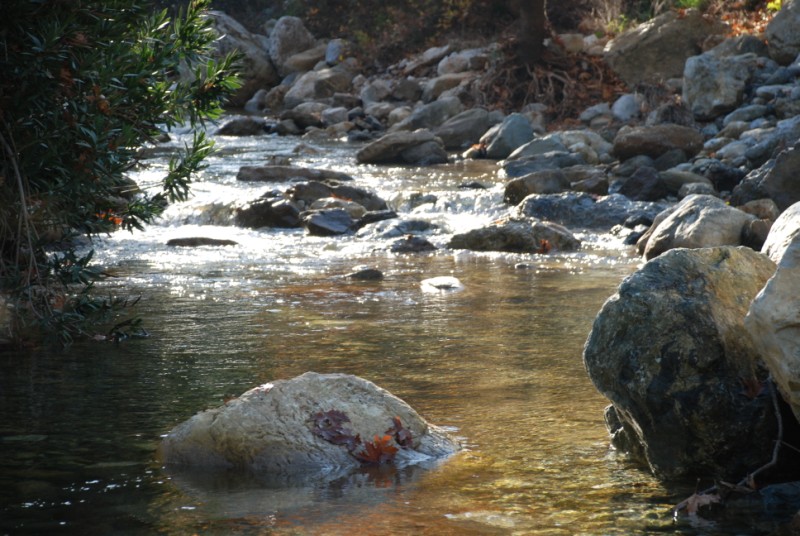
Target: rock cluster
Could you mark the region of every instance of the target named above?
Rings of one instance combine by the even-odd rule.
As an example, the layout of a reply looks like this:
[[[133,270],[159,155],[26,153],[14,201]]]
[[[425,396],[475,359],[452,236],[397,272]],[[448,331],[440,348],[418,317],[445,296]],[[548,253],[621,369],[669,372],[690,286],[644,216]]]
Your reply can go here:
[[[508,216],[481,229],[453,235],[447,248],[538,253],[575,250],[581,245],[570,229],[618,233],[648,261],[640,270],[623,283],[598,316],[583,355],[591,379],[612,402],[606,418],[616,444],[668,479],[707,472],[729,476],[764,462],[774,440],[776,418],[765,386],[771,376],[796,415],[800,415],[797,301],[793,289],[800,287],[795,251],[800,185],[800,2],[790,2],[769,23],[765,40],[755,35],[726,39],[724,25],[710,22],[694,10],[666,14],[606,44],[605,53],[594,38],[566,39],[572,53],[604,54],[609,65],[630,85],[659,81],[660,90],[627,93],[587,108],[569,129],[555,131],[546,124],[546,110],[537,103],[508,114],[474,105],[482,76],[491,68],[496,45],[460,50],[449,45],[432,48],[368,78],[348,53],[356,45],[337,39],[324,43],[311,36],[297,19],[281,18],[268,36],[246,35],[221,12],[214,15],[224,46],[237,46],[247,55],[246,90],[234,101],[248,113],[222,126],[217,135],[298,135],[348,140],[358,145],[358,164],[436,165],[464,158],[492,158],[508,179],[503,194]],[[247,227],[305,227],[309,233],[378,235],[394,239],[394,252],[427,252],[435,247],[418,233],[437,231],[431,223],[405,218],[372,192],[348,185],[349,177],[272,163],[239,170],[239,180],[273,180],[283,184],[237,212],[236,223]]]

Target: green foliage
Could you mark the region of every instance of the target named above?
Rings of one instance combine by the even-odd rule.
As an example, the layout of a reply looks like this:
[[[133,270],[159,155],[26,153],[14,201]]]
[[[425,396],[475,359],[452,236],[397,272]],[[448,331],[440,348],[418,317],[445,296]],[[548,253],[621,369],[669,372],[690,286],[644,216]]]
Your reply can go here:
[[[781,10],[782,6],[782,0],[772,0],[767,3],[767,9],[772,12],[776,12]]]
[[[118,227],[135,230],[159,215],[169,202],[186,199],[192,178],[212,148],[210,142],[200,133],[171,164],[161,192],[151,196],[133,193],[124,174],[137,163],[136,149],[173,126],[187,124],[196,125],[221,114],[225,98],[239,86],[232,73],[236,59],[231,56],[217,62],[212,59],[212,46],[216,36],[204,14],[208,0],[194,0],[171,21],[165,10],[155,11],[150,3],[139,0],[6,0],[0,28],[0,209],[0,290],[11,296],[19,324],[37,325],[67,343],[75,336],[87,333],[93,323],[105,320],[123,301],[93,297],[91,291],[100,274],[90,266],[91,255],[76,256],[74,238],[108,232]]]

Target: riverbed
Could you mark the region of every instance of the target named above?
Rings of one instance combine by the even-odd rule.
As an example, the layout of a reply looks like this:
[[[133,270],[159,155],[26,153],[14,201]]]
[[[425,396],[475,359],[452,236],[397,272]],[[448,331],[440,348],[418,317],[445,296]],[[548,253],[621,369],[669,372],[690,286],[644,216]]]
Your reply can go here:
[[[196,181],[190,201],[170,207],[162,219],[138,233],[118,232],[93,242],[97,260],[111,276],[97,288],[108,295],[142,296],[134,312],[142,318],[150,337],[114,343],[83,342],[62,351],[38,349],[4,354],[0,360],[0,534],[600,534],[703,533],[708,528],[671,520],[670,508],[694,490],[686,487],[667,488],[611,449],[603,420],[604,398],[596,392],[584,369],[581,354],[595,315],[620,282],[642,263],[631,249],[613,236],[574,229],[584,243],[580,252],[531,255],[453,251],[443,247],[452,234],[484,225],[508,213],[502,199],[504,179],[493,161],[465,161],[427,168],[356,165],[354,146],[338,141],[263,136],[218,139],[219,151]],[[176,472],[159,466],[155,454],[161,436],[190,416],[263,383],[308,371],[350,373],[369,379],[405,400],[428,420],[462,439],[466,450],[434,468],[397,470],[391,466],[368,470],[329,481],[276,481],[267,477]],[[392,254],[388,249],[393,239],[365,233],[338,237],[311,237],[301,230],[237,228],[231,225],[233,210],[271,189],[288,186],[236,182],[239,166],[264,164],[271,156],[288,156],[294,165],[331,169],[353,175],[356,185],[378,192],[403,217],[433,224],[426,236],[439,250],[423,254]],[[150,157],[131,176],[145,188],[154,185],[166,166],[166,157],[185,140],[186,133],[174,133],[172,142],[149,150]],[[167,239],[200,235],[236,241],[235,247],[168,248]],[[435,276],[457,277],[464,290],[429,292],[419,283]],[[355,281],[343,276],[364,265],[384,272],[382,281]],[[714,526],[717,534],[737,529]],[[485,188],[463,188],[473,181]]]

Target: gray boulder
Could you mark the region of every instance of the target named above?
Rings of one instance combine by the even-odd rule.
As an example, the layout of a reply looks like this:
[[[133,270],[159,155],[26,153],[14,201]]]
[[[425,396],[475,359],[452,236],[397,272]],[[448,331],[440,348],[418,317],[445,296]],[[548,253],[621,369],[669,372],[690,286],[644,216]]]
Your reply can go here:
[[[460,100],[456,97],[443,97],[443,98],[414,109],[410,115],[392,126],[392,131],[426,129],[435,129],[441,125],[450,118],[455,116],[463,110],[463,106]]]
[[[287,58],[283,65],[284,71],[288,74],[299,72],[304,72],[311,71],[318,64],[324,60],[326,52],[326,44],[321,44],[307,50],[294,54]]]
[[[525,198],[516,208],[516,212],[521,215],[559,223],[570,228],[595,229],[609,230],[616,225],[622,225],[630,218],[637,218],[651,221],[668,206],[665,202],[640,202],[632,201],[618,193],[598,198],[594,195],[580,192],[567,192],[559,194],[532,194]]]
[[[800,421],[800,355],[797,350],[798,337],[800,326],[800,308],[798,304],[797,290],[800,286],[800,202],[789,208],[780,216],[771,230],[763,249],[777,265],[775,273],[753,301],[744,322],[784,399],[791,407],[796,419]]]
[[[800,12],[800,2],[795,0],[783,2],[782,9],[778,11],[768,25],[765,34],[768,44],[770,56],[780,64],[787,65],[794,61],[800,54]]]
[[[701,248],[726,245],[737,246],[742,244],[741,240],[744,227],[756,217],[726,204],[723,200],[711,195],[690,195],[682,200],[670,211],[668,216],[652,227],[652,231],[641,239],[639,245],[646,259],[651,259],[671,249],[678,248]]]
[[[504,192],[504,201],[512,205],[516,205],[530,194],[550,194],[559,193],[569,189],[571,185],[569,180],[564,172],[559,169],[555,170],[546,170],[535,172],[519,177],[513,179],[507,182]]]
[[[241,52],[242,60],[239,72],[243,84],[230,99],[230,105],[236,107],[243,107],[252,96],[260,89],[269,88],[275,85],[281,80],[271,60],[268,50],[269,42],[266,36],[252,33],[247,30],[238,22],[228,15],[220,11],[209,11],[209,16],[213,22],[215,30],[220,36],[214,43],[218,56],[224,56],[234,51]]]
[[[463,85],[476,78],[476,73],[465,72],[463,73],[455,73],[445,74],[432,79],[425,83],[423,87],[422,100],[427,103],[431,102],[439,98],[444,92]]]
[[[291,109],[307,101],[331,98],[337,93],[345,93],[350,90],[353,77],[352,73],[340,68],[330,68],[317,71],[308,71],[298,78],[284,96],[283,103],[285,107]]]
[[[742,323],[750,302],[774,272],[774,264],[764,256],[748,248],[721,247],[691,250],[675,249],[645,264],[639,271],[627,278],[598,314],[584,349],[583,360],[593,384],[614,404],[607,417],[614,445],[624,448],[659,477],[669,479],[702,475],[737,479],[770,460],[777,429],[770,397],[759,394],[768,374],[760,363],[759,352]]]
[[[354,202],[370,211],[382,211],[387,209],[386,202],[375,194],[364,189],[347,185],[340,184],[334,180],[311,180],[311,181],[299,183],[291,187],[286,193],[288,199],[303,209],[309,209],[313,203],[320,199],[334,197]]]
[[[436,128],[434,130],[435,135],[442,139],[446,149],[459,149],[471,146],[477,142],[490,126],[490,114],[485,108],[473,108],[460,113],[452,117]]]
[[[683,150],[687,156],[694,156],[703,148],[703,137],[701,133],[692,128],[674,124],[662,124],[661,125],[634,127],[622,127],[614,138],[612,154],[621,160],[626,160],[635,156],[644,155],[654,159],[659,157],[671,150],[678,149]]]
[[[268,47],[269,55],[281,76],[285,76],[291,73],[284,64],[293,55],[313,48],[316,44],[314,37],[305,27],[301,19],[290,16],[284,16],[279,19],[270,33]]]
[[[346,234],[353,232],[356,224],[356,220],[351,215],[349,211],[343,208],[332,208],[334,209],[310,210],[301,214],[301,220],[304,227],[310,235],[319,236],[332,236]]]
[[[683,74],[684,78],[682,98],[696,119],[707,121],[727,113],[742,104],[745,90],[751,80],[758,65],[758,57],[752,53],[734,56],[718,56],[711,51],[700,55],[689,58],[686,62]]]
[[[209,469],[244,469],[266,475],[317,473],[322,475],[346,469],[355,469],[363,464],[351,452],[358,453],[361,447],[354,445],[351,450],[346,438],[360,437],[365,442],[388,433],[397,418],[407,434],[392,432],[391,447],[397,449],[393,462],[398,467],[421,464],[449,456],[461,449],[459,443],[441,429],[427,422],[405,402],[367,380],[344,374],[320,374],[309,372],[289,380],[280,380],[254,388],[222,406],[198,414],[174,428],[162,441],[159,451],[159,459],[169,466],[191,466]]]
[[[800,141],[796,145],[779,153],[775,160],[749,174],[742,182],[734,188],[731,199],[732,203],[741,204],[756,199],[767,197],[773,200],[782,211],[800,200],[800,183],[797,179],[797,171],[800,167]]]
[[[700,44],[711,35],[722,35],[725,30],[725,25],[714,20],[708,20],[696,9],[685,10],[685,16],[681,16],[676,12],[671,10],[618,36],[607,45],[605,57],[608,64],[631,87],[643,82],[658,82],[682,76],[686,59],[701,52]]]
[[[541,221],[533,218],[512,218],[500,222],[494,223],[486,227],[472,230],[466,233],[456,234],[450,240],[448,247],[454,249],[465,249],[477,251],[499,251],[519,253],[538,253],[543,254],[552,251],[574,251],[579,249],[581,242],[563,226],[550,222]]]
[[[365,146],[358,151],[356,156],[359,163],[400,163],[422,165],[427,165],[447,162],[447,154],[441,139],[437,138],[430,130],[420,129],[412,132],[404,131],[390,132],[377,140]]]
[[[562,151],[555,151],[512,160],[508,159],[502,162],[503,169],[507,177],[518,177],[539,171],[564,169],[579,166],[584,166],[587,162],[581,155]]]
[[[502,123],[491,129],[481,137],[480,142],[486,146],[486,157],[493,159],[503,159],[509,156],[518,148],[532,140],[534,136],[534,132],[529,119],[520,113],[513,113],[506,117]]]

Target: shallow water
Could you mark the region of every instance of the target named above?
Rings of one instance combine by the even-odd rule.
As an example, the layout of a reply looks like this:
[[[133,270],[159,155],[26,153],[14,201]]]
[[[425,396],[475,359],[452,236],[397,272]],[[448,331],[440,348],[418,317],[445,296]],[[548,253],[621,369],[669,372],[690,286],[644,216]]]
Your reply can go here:
[[[237,166],[258,163],[271,154],[290,154],[298,140],[266,138],[221,140],[222,152],[198,181],[192,201],[169,209],[164,220],[135,235],[118,233],[96,242],[97,257],[115,277],[102,285],[104,293],[143,295],[136,312],[144,318],[151,338],[114,343],[83,343],[63,352],[34,351],[0,356],[0,533],[5,534],[570,534],[632,534],[704,532],[671,520],[669,508],[686,496],[687,489],[667,489],[609,449],[603,418],[604,400],[591,385],[581,362],[582,347],[601,304],[640,262],[614,239],[583,234],[585,248],[580,253],[537,256],[440,251],[425,255],[392,255],[385,250],[391,240],[364,236],[316,239],[299,231],[238,229],[228,225],[231,210],[274,186],[235,183]],[[154,460],[159,438],[181,421],[261,383],[310,371],[359,374],[401,397],[433,423],[449,428],[469,448],[435,468],[367,470],[326,482],[276,481],[265,478],[167,471]],[[428,238],[442,246],[453,232],[479,226],[503,214],[502,180],[488,162],[462,163],[428,169],[355,166],[352,148],[311,141],[320,152],[294,157],[294,163],[351,172],[359,185],[376,190],[404,214],[436,223],[440,228]],[[236,247],[184,249],[164,246],[168,238],[198,235],[234,239]],[[455,276],[464,284],[460,292],[425,292],[419,282],[433,276]],[[387,276],[381,282],[354,282],[342,276],[361,264],[376,267]],[[409,191],[437,194],[437,202],[411,209]],[[145,185],[164,164],[159,158],[137,172],[136,178]],[[476,179],[488,190],[460,190],[458,184]]]

